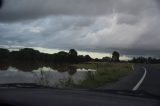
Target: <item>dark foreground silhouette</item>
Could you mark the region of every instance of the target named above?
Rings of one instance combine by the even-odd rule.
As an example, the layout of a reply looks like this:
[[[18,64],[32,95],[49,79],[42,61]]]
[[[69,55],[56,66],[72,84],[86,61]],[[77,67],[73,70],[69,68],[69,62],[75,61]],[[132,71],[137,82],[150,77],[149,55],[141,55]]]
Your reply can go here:
[[[96,62],[120,62],[119,58],[120,56],[120,54],[118,52],[114,51],[112,55],[112,58],[108,57],[104,57],[101,59],[96,58],[96,59],[91,58],[89,55],[78,55],[77,51],[74,49],[70,49],[69,52],[61,51],[57,53],[52,54],[42,53],[37,50],[35,50],[31,48],[27,48],[21,49],[18,51],[9,51],[8,49],[0,48],[0,61],[12,63],[14,62],[14,63],[18,61],[19,62],[28,62],[33,63],[37,62],[46,63],[63,64],[67,64],[66,63],[70,64],[74,64],[82,62],[87,62],[91,61]]]
[[[61,51],[57,53],[52,54],[42,53],[37,50],[35,50],[31,48],[27,48],[21,49],[18,51],[9,51],[8,49],[0,48],[0,62],[5,62],[10,64],[11,63],[22,62],[31,63],[35,63],[52,64],[74,64],[84,62],[91,62],[89,61],[96,62],[123,62],[119,60],[120,55],[119,52],[115,51],[112,54],[112,58],[108,57],[104,57],[101,59],[96,58],[96,59],[91,58],[89,55],[78,55],[77,51],[74,49],[70,49],[69,52]],[[143,57],[134,57],[133,59],[128,62],[139,63],[160,63],[160,59],[158,59],[150,57],[147,58]]]
[[[42,53],[37,50],[36,50],[29,48],[20,49],[19,51],[11,51],[10,53],[10,51],[6,49],[2,49],[1,47],[0,52],[0,61],[3,61],[11,63],[19,61],[20,62],[28,62],[33,63],[37,62],[46,63],[53,63],[57,64],[62,63],[72,63],[87,62],[92,60],[92,58],[88,55],[82,56],[84,55],[78,55],[77,51],[73,49],[72,49],[68,52],[61,51],[57,53],[53,54]]]

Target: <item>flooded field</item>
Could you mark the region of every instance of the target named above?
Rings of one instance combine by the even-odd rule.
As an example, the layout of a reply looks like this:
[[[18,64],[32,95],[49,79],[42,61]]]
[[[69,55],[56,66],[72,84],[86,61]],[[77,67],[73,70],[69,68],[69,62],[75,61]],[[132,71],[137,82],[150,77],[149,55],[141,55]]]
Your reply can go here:
[[[7,63],[0,63],[0,84],[5,83],[34,83],[42,85],[55,87],[66,88],[94,88],[103,86],[107,84],[113,83],[117,81],[121,78],[127,75],[132,69],[132,64],[118,63],[97,62],[93,62],[74,64],[54,64],[44,63],[46,64],[39,63],[15,62],[14,62],[6,64]]]
[[[94,74],[96,70],[91,69],[79,68],[73,66],[69,66],[63,65],[55,66],[55,68],[47,66],[44,66],[42,65],[38,67],[37,63],[36,66],[37,67],[32,67],[36,65],[34,64],[30,64],[23,65],[25,64],[19,64],[19,67],[16,67],[16,65],[8,65],[1,64],[0,71],[0,83],[35,83],[43,85],[51,86],[56,87],[63,87],[68,86],[65,84],[74,83],[79,83],[79,81],[84,80],[86,76],[86,75],[90,74]]]

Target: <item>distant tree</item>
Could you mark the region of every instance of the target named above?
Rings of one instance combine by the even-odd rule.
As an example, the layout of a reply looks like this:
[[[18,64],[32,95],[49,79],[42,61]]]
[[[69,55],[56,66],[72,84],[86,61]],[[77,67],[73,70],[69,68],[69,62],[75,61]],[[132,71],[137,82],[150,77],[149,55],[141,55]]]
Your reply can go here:
[[[79,55],[77,58],[78,62],[85,62],[85,59],[83,55]]]
[[[132,58],[131,62],[136,63],[152,63],[150,64],[160,63],[160,59],[158,59],[151,57],[147,57],[149,58],[144,57],[140,56],[142,57],[133,57],[133,60]]]
[[[88,55],[85,55],[85,61],[89,61],[93,59]]]
[[[70,56],[77,57],[78,54],[76,50],[74,49],[70,49],[69,54]]]
[[[67,52],[61,51],[60,52],[53,54],[53,56],[54,62],[59,63],[64,63],[69,61],[69,54]]]
[[[147,63],[151,63],[155,61],[154,60],[152,57],[148,57],[147,62]]]
[[[25,49],[20,49],[20,51],[18,53],[21,60],[30,61],[30,60],[35,61],[39,60],[39,58],[40,52],[37,50],[36,50],[29,48],[23,48]]]
[[[0,48],[0,60],[5,60],[9,58],[9,53],[10,53],[8,49],[6,49]]]
[[[95,62],[99,62],[99,59],[97,58],[94,59]]]
[[[25,48],[21,49],[18,51],[11,51],[11,52],[7,49],[1,49],[0,47],[0,61],[5,60],[5,61],[16,62],[23,62],[36,63],[40,62],[45,63],[57,63],[55,64],[64,63],[71,63],[86,62],[92,60],[92,58],[88,55],[85,56],[81,55],[78,56],[78,54],[76,50],[72,49],[68,52],[61,51],[57,53],[52,54],[42,53],[37,50],[35,50],[31,48]]]
[[[106,56],[107,57],[103,57],[102,60],[103,61],[107,62],[111,61],[111,58]]]
[[[119,52],[115,51],[112,53],[112,61],[115,62],[119,62],[119,58],[120,56]]]
[[[76,50],[72,49],[70,49],[69,54],[69,56],[70,62],[75,63],[79,61],[77,61],[78,57],[78,54]]]

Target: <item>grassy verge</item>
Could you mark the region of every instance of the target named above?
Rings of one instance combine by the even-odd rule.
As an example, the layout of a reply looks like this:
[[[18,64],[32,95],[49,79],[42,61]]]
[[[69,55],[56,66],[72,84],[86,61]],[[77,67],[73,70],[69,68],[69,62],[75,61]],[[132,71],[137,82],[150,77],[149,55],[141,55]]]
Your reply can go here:
[[[84,80],[80,81],[78,85],[76,85],[77,87],[82,88],[94,88],[106,85],[110,83],[112,83],[119,80],[121,78],[127,75],[132,69],[132,64],[122,63],[87,63],[83,64],[75,64],[74,66],[78,67],[79,68],[93,69],[97,70],[94,74],[91,72],[87,72],[86,74],[86,78]]]

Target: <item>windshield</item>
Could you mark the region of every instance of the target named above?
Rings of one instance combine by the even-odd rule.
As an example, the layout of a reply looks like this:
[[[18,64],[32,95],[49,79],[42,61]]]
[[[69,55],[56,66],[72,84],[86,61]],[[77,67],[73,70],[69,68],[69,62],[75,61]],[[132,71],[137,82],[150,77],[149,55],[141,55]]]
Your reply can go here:
[[[50,87],[59,88],[84,89],[113,90],[144,91],[156,95],[160,95],[160,84],[159,80],[160,72],[160,46],[158,46],[160,43],[159,29],[160,21],[160,2],[157,0],[137,0],[139,1],[131,0],[0,0],[0,84],[31,83]]]

